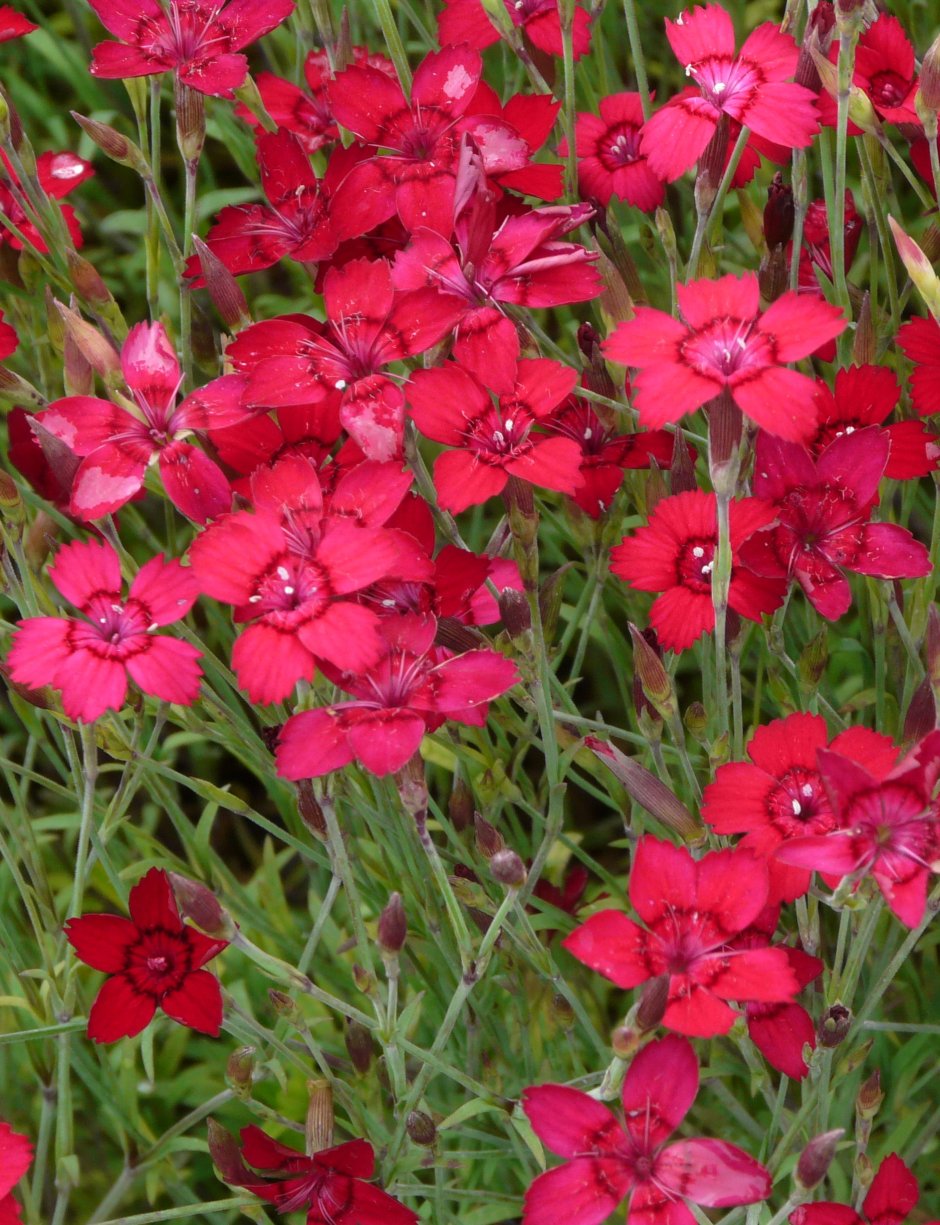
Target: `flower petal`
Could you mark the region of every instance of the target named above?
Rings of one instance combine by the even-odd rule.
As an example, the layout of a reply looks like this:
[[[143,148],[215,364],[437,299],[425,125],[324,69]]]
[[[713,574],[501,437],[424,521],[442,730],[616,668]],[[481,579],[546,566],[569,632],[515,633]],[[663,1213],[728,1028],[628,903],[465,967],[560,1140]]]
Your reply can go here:
[[[139,940],[139,931],[135,924],[122,916],[103,914],[91,914],[69,919],[64,927],[65,934],[80,960],[94,969],[110,974],[118,973],[125,968],[127,951]]]
[[[174,1020],[199,1032],[215,1036],[220,1032],[223,1013],[221,989],[215,976],[205,969],[198,969],[189,974],[177,990],[168,993],[161,998],[160,1005],[164,1012]]]
[[[115,975],[104,983],[89,1013],[87,1036],[97,1043],[109,1043],[124,1037],[131,1037],[141,1032],[151,1021],[157,1008],[154,996],[139,993],[124,975]]]

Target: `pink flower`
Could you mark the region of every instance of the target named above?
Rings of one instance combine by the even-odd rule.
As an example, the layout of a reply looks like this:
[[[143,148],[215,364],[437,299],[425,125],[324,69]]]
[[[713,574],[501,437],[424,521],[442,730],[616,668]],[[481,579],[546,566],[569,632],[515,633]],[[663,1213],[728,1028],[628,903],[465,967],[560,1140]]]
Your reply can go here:
[[[281,24],[294,10],[294,0],[193,0],[168,0],[165,10],[156,0],[88,0],[101,22],[120,42],[102,42],[94,48],[91,74],[103,78],[128,78],[174,71],[180,82],[201,93],[231,99],[247,77],[248,64],[242,50]]]
[[[716,131],[722,115],[750,129],[759,137],[791,149],[808,147],[819,127],[813,92],[787,80],[795,71],[799,53],[792,39],[770,23],[761,24],[750,34],[736,56],[734,30],[730,15],[716,3],[683,12],[676,21],[666,20],[667,37],[676,57],[699,88],[689,87],[665,105],[644,127],[641,149],[653,174],[667,181],[674,181],[700,158]]]
[[[384,651],[379,660],[359,676],[326,668],[328,677],[356,699],[296,714],[287,721],[280,735],[277,753],[278,773],[292,780],[321,776],[356,760],[374,775],[383,776],[402,768],[417,750],[424,735],[448,719],[475,726],[484,725],[489,702],[509,690],[519,679],[514,663],[492,650],[473,650],[453,657],[434,647],[437,619],[408,615],[385,620],[380,628]]]
[[[0,42],[8,41],[28,34],[40,27],[30,21],[23,15],[9,5],[1,5],[0,10]]]
[[[778,857],[787,863],[841,877],[861,878],[870,875],[875,880],[892,912],[908,927],[917,927],[925,914],[928,877],[940,868],[940,818],[933,790],[940,772],[940,732],[931,732],[888,774],[876,775],[857,762],[827,750],[818,751],[819,768],[839,826],[830,833],[794,839],[779,847]]]
[[[523,1225],[556,1225],[564,1219],[582,1225],[599,1225],[629,1196],[628,1220],[649,1225],[692,1225],[695,1220],[685,1201],[709,1208],[760,1202],[770,1196],[770,1172],[736,1146],[722,1140],[695,1138],[666,1143],[692,1107],[699,1088],[698,1063],[691,1044],[681,1037],[669,1036],[652,1042],[637,1054],[627,1071],[622,1088],[623,1122],[603,1103],[573,1088],[551,1084],[529,1088],[523,1093],[522,1106],[537,1136],[550,1150],[569,1160],[563,1165],[538,1176],[525,1196]]]
[[[119,710],[126,700],[128,677],[143,691],[167,702],[188,705],[196,700],[200,684],[199,651],[186,642],[153,634],[155,629],[183,618],[197,599],[198,588],[192,573],[175,561],[165,562],[162,554],[151,559],[136,573],[127,597],[123,597],[119,557],[108,543],[75,542],[62,548],[48,574],[62,596],[77,608],[82,618],[39,617],[20,620],[8,661],[13,679],[34,688],[50,685],[62,692],[63,707],[69,718],[91,723],[108,709]]]
[[[765,862],[742,850],[711,852],[696,862],[688,850],[645,836],[638,844],[629,881],[629,898],[645,929],[617,910],[606,910],[595,914],[566,937],[563,944],[576,958],[626,990],[661,975],[669,976],[669,997],[663,1023],[666,1027],[691,1036],[707,1037],[729,1032],[737,1014],[726,1001],[790,1002],[799,988],[784,951],[776,948],[733,949],[734,937],[751,925],[768,902],[769,877]]]
[[[834,438],[815,462],[804,447],[761,433],[757,440],[753,487],[756,495],[776,505],[776,522],[754,534],[742,549],[742,561],[760,575],[797,581],[816,610],[828,620],[837,620],[851,607],[851,591],[844,570],[884,578],[920,577],[930,573],[931,563],[926,549],[905,529],[891,523],[873,523],[869,520],[888,458],[889,442],[885,431],[870,427]]]
[[[15,352],[19,344],[19,339],[15,330],[10,324],[4,322],[0,322],[0,356],[0,360],[4,360]],[[3,312],[0,310],[0,321],[3,319]]]
[[[444,9],[438,16],[439,39],[442,45],[464,43],[481,50],[499,41],[499,30],[490,20],[480,0],[444,0]],[[562,56],[563,48],[557,0],[502,0],[515,27],[522,29],[533,45],[548,55]],[[572,35],[574,58],[578,59],[590,50],[590,21],[587,13],[579,3],[575,8]]]
[[[230,509],[232,491],[224,474],[204,452],[184,440],[189,434],[236,423],[251,413],[241,402],[244,380],[232,374],[219,378],[175,404],[182,377],[180,366],[163,325],[139,323],[130,330],[121,351],[121,367],[126,384],[138,408],[139,416],[109,401],[87,396],[72,396],[55,401],[35,419],[81,459],[71,491],[70,512],[81,520],[95,520],[120,508],[141,490],[148,465],[156,460],[168,497],[181,512],[200,524]]]
[[[625,92],[607,96],[599,102],[600,117],[587,113],[578,113],[576,125],[576,145],[579,183],[582,196],[596,199],[606,207],[614,196],[646,212],[651,212],[661,205],[665,194],[664,181],[649,168],[646,155],[640,150],[643,116],[639,93]]]
[[[914,49],[898,19],[881,12],[867,29],[862,32],[855,53],[853,84],[868,96],[877,114],[888,123],[921,126],[914,102],[918,87]],[[837,115],[836,100],[824,89],[818,99],[821,123],[835,127]],[[834,39],[828,56],[834,65],[838,60],[838,39]],[[860,136],[862,130],[850,122],[849,135]]]
[[[0,1122],[0,1225],[20,1225],[20,1208],[11,1191],[25,1174],[32,1160],[33,1154],[32,1144],[27,1137],[13,1131],[9,1123]]]
[[[797,1207],[788,1218],[790,1225],[876,1225],[901,1225],[918,1201],[919,1189],[916,1178],[896,1153],[891,1153],[881,1163],[862,1204],[862,1214],[858,1213],[849,1205],[822,1201]]]
[[[932,318],[915,318],[904,324],[897,334],[897,344],[907,358],[916,365],[910,377],[911,394],[914,407],[920,416],[927,416],[940,412],[940,325]]]
[[[88,1017],[88,1036],[99,1044],[139,1034],[151,1021],[158,1006],[174,1020],[207,1035],[218,1036],[222,1020],[222,998],[218,980],[202,967],[228,946],[228,941],[210,938],[182,921],[166,871],[152,867],[130,891],[129,903],[130,919],[106,914],[92,914],[68,919],[64,932],[80,960],[110,976],[99,991]]]
[[[55,200],[61,200],[96,173],[90,163],[69,152],[45,152],[37,158],[37,177],[42,190]],[[23,211],[17,198],[4,181],[0,181],[0,213],[14,223],[28,244],[44,255],[48,251],[48,246],[31,218]],[[71,239],[76,248],[82,247],[83,237],[73,207],[69,205],[59,205],[60,209]],[[3,165],[3,179],[8,179],[13,186],[20,188],[18,177],[5,153],[0,150],[0,161]],[[23,242],[4,226],[0,226],[0,246],[7,242],[13,250],[23,250]]]
[[[753,273],[739,278],[729,275],[715,281],[700,280],[676,287],[684,323],[657,309],[639,306],[633,320],[622,322],[602,346],[606,358],[641,370],[634,380],[635,402],[642,424],[656,429],[704,406],[726,388],[741,411],[769,433],[793,442],[810,438],[815,424],[814,380],[785,366],[811,354],[825,341],[840,335],[847,325],[841,310],[822,301],[787,292],[761,313],[758,279]]]

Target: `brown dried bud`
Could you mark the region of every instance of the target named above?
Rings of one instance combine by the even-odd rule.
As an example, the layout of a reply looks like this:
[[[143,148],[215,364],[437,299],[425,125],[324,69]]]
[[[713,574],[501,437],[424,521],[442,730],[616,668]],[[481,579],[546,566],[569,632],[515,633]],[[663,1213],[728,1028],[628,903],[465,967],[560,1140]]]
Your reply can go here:
[[[853,345],[853,363],[859,365],[869,365],[876,364],[878,339],[874,327],[871,308],[871,298],[870,293],[867,289],[863,294],[861,304],[859,308]]]
[[[71,283],[77,295],[84,301],[95,307],[114,305],[114,300],[103,279],[93,265],[85,258],[69,248],[65,254]]]
[[[205,139],[206,129],[204,95],[183,83],[177,75],[175,79],[175,91],[177,142],[183,158],[190,163],[197,162],[201,154]]]
[[[468,827],[473,822],[474,812],[474,803],[471,789],[463,778],[456,776],[448,802],[448,815],[456,831],[460,832]]]
[[[252,1046],[244,1046],[233,1051],[228,1059],[226,1067],[226,1079],[235,1096],[243,1100],[250,1097],[253,1078],[256,1048]]]
[[[649,981],[644,987],[639,1005],[636,1011],[635,1021],[641,1032],[645,1033],[657,1027],[663,1019],[668,1003],[670,979],[668,975],[662,975]]]
[[[346,1049],[355,1070],[362,1075],[369,1071],[374,1053],[374,1044],[370,1031],[359,1022],[347,1018],[344,1035],[344,1041]]]
[[[236,279],[219,257],[198,236],[192,235],[194,251],[198,257],[207,290],[225,326],[231,331],[236,331],[251,323],[251,317],[245,297]]]
[[[490,860],[499,852],[505,848],[505,843],[501,835],[494,826],[484,819],[480,813],[474,812],[474,820],[477,849],[485,859]]]
[[[208,1129],[208,1146],[210,1155],[214,1164],[225,1182],[235,1185],[240,1185],[249,1174],[241,1159],[239,1145],[229,1132],[218,1124],[210,1117],[207,1121]]]
[[[169,876],[178,905],[183,916],[190,919],[204,932],[212,938],[230,940],[236,929],[236,925],[229,914],[221,905],[215,894],[204,884],[171,871]]]
[[[552,996],[551,1005],[552,1009],[560,1024],[566,1028],[570,1028],[574,1021],[574,1010],[569,1000],[563,994],[557,993]]]
[[[531,627],[531,613],[528,599],[524,593],[514,588],[505,588],[500,593],[498,602],[501,619],[509,636],[514,639],[529,631]]]
[[[844,1134],[844,1129],[840,1128],[815,1136],[804,1148],[798,1160],[794,1176],[797,1187],[804,1191],[810,1191],[822,1182],[831,1163],[839,1141]]]
[[[490,860],[490,869],[494,879],[505,887],[513,889],[519,889],[526,883],[527,873],[524,863],[518,854],[512,850],[507,848],[497,852]]]
[[[792,238],[795,212],[792,188],[784,183],[782,173],[777,171],[768,190],[768,196],[763,215],[763,233],[769,251],[779,246],[785,246]]]
[[[775,302],[788,289],[789,275],[789,263],[784,246],[776,246],[762,257],[758,271],[758,281],[761,298],[768,303]]]
[[[376,989],[376,979],[374,975],[366,969],[357,963],[353,963],[352,972],[354,981],[359,991],[368,996],[374,996]]]
[[[308,1108],[305,1123],[305,1146],[307,1155],[311,1156],[332,1146],[333,1138],[334,1117],[332,1088],[327,1080],[311,1080],[306,1083],[309,1095]]]
[[[861,1086],[856,1097],[856,1111],[860,1119],[868,1121],[874,1118],[885,1099],[885,1095],[881,1088],[880,1070],[875,1069]]]
[[[627,1024],[618,1025],[611,1033],[610,1041],[614,1054],[621,1059],[629,1059],[637,1050],[643,1037],[638,1029]]]
[[[674,494],[696,490],[698,485],[695,475],[692,450],[682,435],[681,431],[677,430],[674,436],[673,453],[670,468],[670,492]]]
[[[801,49],[794,78],[795,83],[799,84],[815,93],[819,92],[822,86],[812,53],[813,49],[818,49],[824,56],[828,52],[835,24],[835,12],[831,0],[820,0],[807,20]]]
[[[383,953],[396,957],[403,947],[407,937],[407,921],[402,899],[398,892],[393,892],[379,918],[377,936],[377,941]]]
[[[324,842],[328,840],[328,829],[323,810],[314,793],[311,780],[302,780],[296,784],[297,805],[298,813],[305,825],[315,837]]]
[[[134,169],[137,173],[146,178],[152,177],[150,168],[141,150],[128,138],[124,136],[111,126],[84,116],[77,112],[71,110],[72,117],[93,141],[111,160]]]
[[[918,741],[935,729],[937,722],[937,712],[934,695],[929,677],[925,677],[915,690],[911,698],[904,720],[903,737],[904,741]]]
[[[853,1017],[851,1011],[842,1004],[838,1003],[831,1006],[819,1019],[817,1023],[817,1037],[820,1046],[831,1049],[840,1045],[847,1035],[851,1026]]]
[[[432,1118],[423,1111],[411,1111],[407,1117],[406,1122],[406,1131],[413,1143],[423,1147],[431,1147],[435,1144],[437,1137],[437,1129]]]
[[[272,988],[267,991],[269,999],[277,1015],[292,1022],[299,1018],[300,1011],[296,1003],[291,996],[277,989]]]
[[[4,471],[0,470],[0,514],[6,522],[15,525],[22,525],[25,521],[25,507],[18,488],[15,482],[9,474]]]

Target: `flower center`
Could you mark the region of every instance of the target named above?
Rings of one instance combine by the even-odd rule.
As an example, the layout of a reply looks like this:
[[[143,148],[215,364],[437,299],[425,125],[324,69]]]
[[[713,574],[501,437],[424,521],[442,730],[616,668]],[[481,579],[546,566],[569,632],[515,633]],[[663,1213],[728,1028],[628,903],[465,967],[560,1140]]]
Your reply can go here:
[[[766,805],[768,819],[783,838],[824,833],[835,827],[835,821],[818,772],[796,766],[786,772],[768,796]]]
[[[611,129],[606,138],[605,143],[601,151],[602,159],[606,169],[613,170],[632,164],[637,161],[640,155],[639,148],[638,129],[632,125],[622,124]]]
[[[887,71],[875,74],[870,83],[870,94],[875,105],[886,107],[897,107],[902,103],[907,95],[910,83],[894,72]]]
[[[773,364],[773,352],[767,337],[753,330],[755,321],[754,317],[746,319],[727,318],[714,320],[688,337],[681,345],[681,357],[698,372],[712,376],[719,375],[724,379],[746,371],[756,372]]]
[[[126,972],[136,991],[159,997],[178,988],[192,969],[192,952],[184,932],[176,933],[159,928],[152,928],[142,933],[138,942],[128,950]]]
[[[696,538],[686,543],[678,558],[678,580],[680,584],[697,593],[711,592],[711,579],[717,543],[712,539],[704,538]]]

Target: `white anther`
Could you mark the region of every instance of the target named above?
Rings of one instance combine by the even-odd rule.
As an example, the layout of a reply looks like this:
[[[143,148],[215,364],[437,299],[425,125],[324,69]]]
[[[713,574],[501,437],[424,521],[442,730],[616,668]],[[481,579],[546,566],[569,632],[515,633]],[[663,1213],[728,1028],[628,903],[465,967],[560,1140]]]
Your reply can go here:
[[[713,92],[721,94],[720,93],[724,92],[727,87],[725,82],[719,81],[714,84],[713,88]]]
[[[342,391],[346,389],[348,383],[343,379],[338,379],[334,384],[334,389]]]
[[[695,546],[692,551],[692,555],[696,558],[700,558],[704,556],[705,550],[700,546]]]
[[[792,810],[794,815],[800,815],[802,811],[802,806],[799,800],[793,799],[791,803]]]
[[[284,590],[284,594],[289,596],[295,594],[295,588],[289,585],[285,585]]]
[[[589,427],[584,430],[583,435],[584,440],[587,441],[591,439],[593,435],[593,429]]]
[[[279,566],[276,572],[278,577],[282,580],[286,580],[290,578],[290,573],[288,569],[283,566]]]
[[[804,783],[801,789],[802,795],[806,798],[811,798],[813,794],[813,786],[808,783]]]

